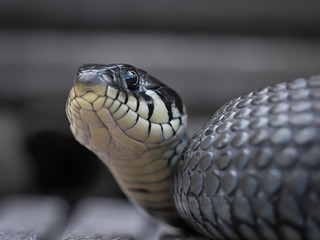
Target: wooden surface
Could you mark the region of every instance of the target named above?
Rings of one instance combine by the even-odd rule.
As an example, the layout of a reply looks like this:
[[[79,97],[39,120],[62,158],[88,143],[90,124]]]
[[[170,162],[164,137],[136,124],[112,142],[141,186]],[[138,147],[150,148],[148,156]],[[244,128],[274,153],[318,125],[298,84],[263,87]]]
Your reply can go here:
[[[123,199],[99,198],[88,198],[80,200],[73,208],[68,208],[68,205],[61,199],[55,197],[27,196],[17,196],[13,197],[6,197],[0,201],[0,240],[41,240],[108,240],[114,239],[121,240],[154,240],[158,239],[165,240],[174,239],[179,240],[186,239],[203,240],[206,239],[194,233],[182,233],[179,229],[173,228],[163,224],[159,224],[133,207],[130,203]]]
[[[0,204],[0,239],[13,240],[24,239],[22,240],[33,239],[58,239],[59,233],[66,223],[67,217],[67,206],[65,202],[59,198],[53,197],[27,196],[13,196],[1,199]]]

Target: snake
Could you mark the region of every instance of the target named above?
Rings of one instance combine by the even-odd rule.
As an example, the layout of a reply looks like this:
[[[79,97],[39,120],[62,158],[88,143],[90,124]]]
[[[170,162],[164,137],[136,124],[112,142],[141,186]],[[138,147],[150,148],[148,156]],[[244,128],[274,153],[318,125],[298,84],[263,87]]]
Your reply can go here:
[[[66,112],[71,131],[77,141],[96,154],[108,168],[127,197],[140,210],[158,221],[181,228],[189,227],[208,238],[215,239],[320,239],[320,75],[307,78],[299,78],[259,89],[229,101],[213,113],[212,117],[189,140],[186,133],[187,125],[186,107],[178,93],[145,71],[128,64],[84,64],[77,70],[66,104]]]

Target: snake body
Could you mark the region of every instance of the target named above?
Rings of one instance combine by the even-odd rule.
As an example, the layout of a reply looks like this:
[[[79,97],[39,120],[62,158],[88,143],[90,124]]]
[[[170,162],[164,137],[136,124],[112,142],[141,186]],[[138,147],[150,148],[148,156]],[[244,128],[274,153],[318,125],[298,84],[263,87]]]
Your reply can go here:
[[[197,231],[212,239],[320,239],[320,136],[320,77],[313,77],[309,79],[298,79],[258,90],[230,101],[220,108],[188,142],[185,133],[187,117],[184,105],[177,93],[144,71],[126,64],[102,65],[93,64],[80,66],[67,101],[66,110],[72,133],[78,141],[96,154],[108,167],[124,192],[133,203],[158,220],[177,226],[181,226],[181,218]]]

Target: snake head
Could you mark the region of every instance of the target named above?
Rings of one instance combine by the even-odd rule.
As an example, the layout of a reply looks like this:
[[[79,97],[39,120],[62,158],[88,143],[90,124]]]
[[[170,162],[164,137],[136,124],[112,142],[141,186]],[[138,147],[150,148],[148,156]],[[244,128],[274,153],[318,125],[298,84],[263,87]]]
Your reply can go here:
[[[118,158],[135,158],[148,151],[154,149],[168,145],[178,138],[182,136],[185,130],[187,119],[184,106],[178,94],[170,88],[149,74],[145,71],[126,64],[100,65],[102,64],[87,64],[80,67],[75,76],[74,85],[70,92],[66,106],[66,110],[69,121],[71,130],[77,140],[98,155],[101,159]]]
[[[74,84],[75,90],[77,95],[81,95],[89,91],[102,95],[108,86],[120,89],[125,90],[136,92],[144,92],[148,89],[155,89],[165,85],[160,81],[148,74],[144,70],[138,69],[130,65],[126,64],[115,64],[111,65],[93,64],[85,64],[79,67],[74,80]]]

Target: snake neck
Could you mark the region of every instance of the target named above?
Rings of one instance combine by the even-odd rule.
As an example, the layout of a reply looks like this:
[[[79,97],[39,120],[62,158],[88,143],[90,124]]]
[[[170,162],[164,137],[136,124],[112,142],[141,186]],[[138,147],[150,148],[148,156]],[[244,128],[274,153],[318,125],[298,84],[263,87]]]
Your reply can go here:
[[[175,207],[170,189],[172,172],[186,144],[185,132],[187,121],[187,117],[184,106],[179,96],[172,90],[144,72],[136,69],[132,70],[131,66],[117,65],[113,66],[82,67],[76,77],[74,86],[70,92],[66,107],[67,116],[70,122],[70,127],[73,134],[78,141],[96,154],[111,171],[121,188],[131,201],[155,218],[173,225],[179,224],[180,217]],[[131,76],[135,74],[139,77],[139,85],[134,85],[138,80]]]
[[[187,142],[187,138],[185,136],[172,142],[170,146],[160,147],[157,149],[146,152],[139,157],[133,158],[112,158],[105,156],[100,156],[100,159],[106,164],[118,183],[120,187],[131,202],[147,213],[161,222],[165,222],[171,225],[179,225],[181,220],[174,204],[170,188],[172,180],[172,173],[184,147]]]

